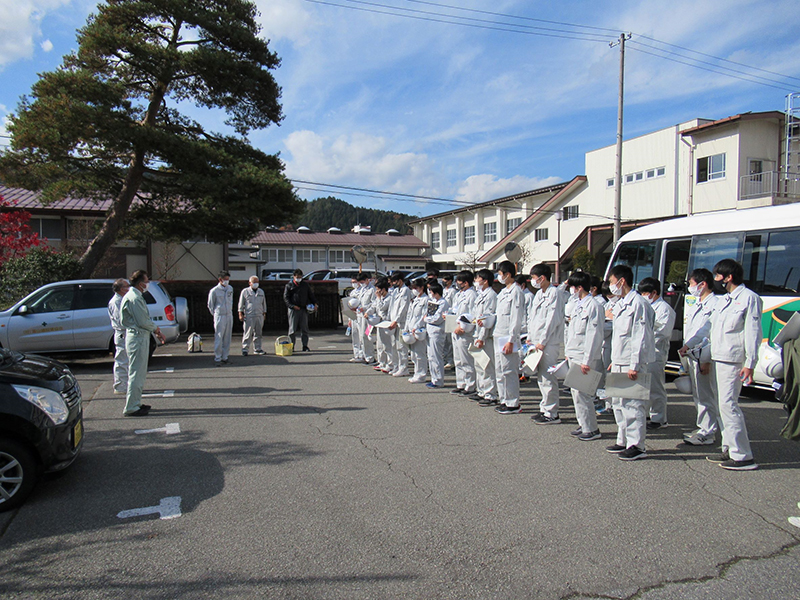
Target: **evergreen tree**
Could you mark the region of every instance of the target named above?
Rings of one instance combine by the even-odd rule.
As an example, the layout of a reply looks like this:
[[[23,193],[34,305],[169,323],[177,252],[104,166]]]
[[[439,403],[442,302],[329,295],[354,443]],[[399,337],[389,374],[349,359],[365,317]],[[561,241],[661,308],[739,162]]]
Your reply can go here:
[[[305,226],[315,231],[324,231],[331,227],[337,227],[343,231],[349,231],[354,226],[359,224],[371,227],[372,232],[383,233],[390,229],[395,229],[404,234],[410,233],[409,220],[414,219],[411,215],[390,211],[357,207],[335,197],[324,197],[305,203],[305,209],[292,227]]]

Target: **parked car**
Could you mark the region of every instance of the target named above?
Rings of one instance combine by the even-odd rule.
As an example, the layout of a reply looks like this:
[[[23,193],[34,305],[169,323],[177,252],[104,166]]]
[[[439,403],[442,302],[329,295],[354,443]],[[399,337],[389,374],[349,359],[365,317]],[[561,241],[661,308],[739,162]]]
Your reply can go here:
[[[287,282],[291,280],[293,276],[292,272],[272,272],[266,273],[262,272],[262,280],[271,281],[285,281]]]
[[[102,280],[82,280],[58,282],[43,286],[0,314],[0,347],[26,353],[33,352],[42,354],[87,351],[114,351],[113,331],[106,306],[114,293],[112,289],[113,279]],[[151,317],[164,334],[167,343],[175,342],[188,327],[188,306],[185,298],[171,298],[163,284],[157,281],[151,281],[144,295]],[[152,354],[158,343],[153,335],[150,348]]]
[[[330,270],[319,270],[311,272],[305,275],[304,279],[313,281],[330,280],[336,280],[338,283],[339,294],[343,297],[349,294],[352,289],[352,279],[359,273],[358,269],[334,269]],[[371,271],[365,270],[370,276],[375,275],[378,277],[387,276],[383,271]]]
[[[34,355],[27,355],[0,347],[0,512],[10,510],[22,504],[30,494],[41,474],[65,470],[79,455],[83,442],[82,400],[80,387],[68,367],[52,359]]]

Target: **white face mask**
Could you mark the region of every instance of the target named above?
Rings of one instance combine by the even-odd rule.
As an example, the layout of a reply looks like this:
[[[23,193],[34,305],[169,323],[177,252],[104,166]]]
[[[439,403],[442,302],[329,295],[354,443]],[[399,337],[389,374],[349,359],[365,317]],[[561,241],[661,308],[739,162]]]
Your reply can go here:
[[[420,296],[420,290],[418,289],[412,289],[412,292],[413,296],[417,297]]]
[[[622,287],[620,283],[616,283],[618,284],[609,284],[609,290],[613,296],[620,296],[622,291]]]
[[[228,285],[229,281],[230,280],[222,280],[221,283],[223,287],[226,287]]]
[[[253,282],[255,283],[251,283],[251,287],[253,290],[257,290],[259,287],[259,283],[257,282]]]
[[[504,285],[506,285],[507,281],[502,273],[498,273],[497,276],[497,281]]]
[[[688,288],[688,293],[693,296],[698,296],[699,294],[699,287],[695,285],[694,287],[690,285]]]
[[[534,279],[532,279],[531,282],[532,287],[536,289],[541,289],[541,284],[538,280]]]

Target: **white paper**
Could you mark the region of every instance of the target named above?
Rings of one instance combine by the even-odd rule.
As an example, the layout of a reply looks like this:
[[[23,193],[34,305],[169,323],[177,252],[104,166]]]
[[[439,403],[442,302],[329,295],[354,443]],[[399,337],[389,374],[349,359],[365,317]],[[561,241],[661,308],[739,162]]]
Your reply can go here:
[[[541,351],[534,349],[524,358],[523,362],[533,373],[537,373],[538,365],[543,355]]]
[[[484,371],[491,362],[491,358],[486,350],[485,346],[482,348],[478,348],[471,344],[468,349],[468,350],[472,355],[476,365],[482,370]]]
[[[590,396],[595,396],[599,384],[602,377],[602,373],[591,369],[588,374],[583,374],[581,370],[581,365],[576,362],[571,364],[563,383],[568,387]]]
[[[458,316],[453,314],[445,314],[445,333],[453,333],[455,330],[458,323]]]
[[[649,400],[650,396],[650,385],[651,373],[639,373],[635,381],[628,379],[627,371],[623,373],[609,373],[606,378],[605,390],[608,397],[613,397],[631,399]]]
[[[494,338],[496,348],[498,352],[502,353],[502,349],[507,343],[511,342],[511,336],[503,336],[499,337]],[[512,348],[512,352],[518,352],[520,348],[519,342],[514,342]]]
[[[391,326],[392,322],[393,321],[382,321],[378,323],[375,327],[385,329],[389,328]]]

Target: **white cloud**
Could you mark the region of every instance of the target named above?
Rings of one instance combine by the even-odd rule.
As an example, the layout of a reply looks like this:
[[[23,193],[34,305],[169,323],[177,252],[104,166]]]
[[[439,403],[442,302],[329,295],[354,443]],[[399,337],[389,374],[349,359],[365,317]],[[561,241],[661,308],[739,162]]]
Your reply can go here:
[[[0,68],[10,63],[23,58],[29,58],[33,55],[35,39],[41,37],[40,25],[42,20],[47,14],[64,5],[69,4],[71,0],[17,0],[0,2]],[[42,48],[48,53],[53,46],[47,39],[48,49],[43,43]]]
[[[48,39],[43,41],[40,45],[42,49],[44,52],[48,52],[52,51],[53,47],[54,47],[52,42]]]
[[[309,41],[312,18],[306,8],[307,4],[300,0],[256,0],[256,4],[260,13],[258,20],[262,27],[262,34],[265,38],[275,41],[285,39],[299,45],[304,45]]]
[[[499,178],[495,175],[487,174],[469,176],[457,191],[457,199],[477,203],[536,189],[560,183],[561,179],[557,177],[537,178],[532,178],[519,175],[508,178]]]

